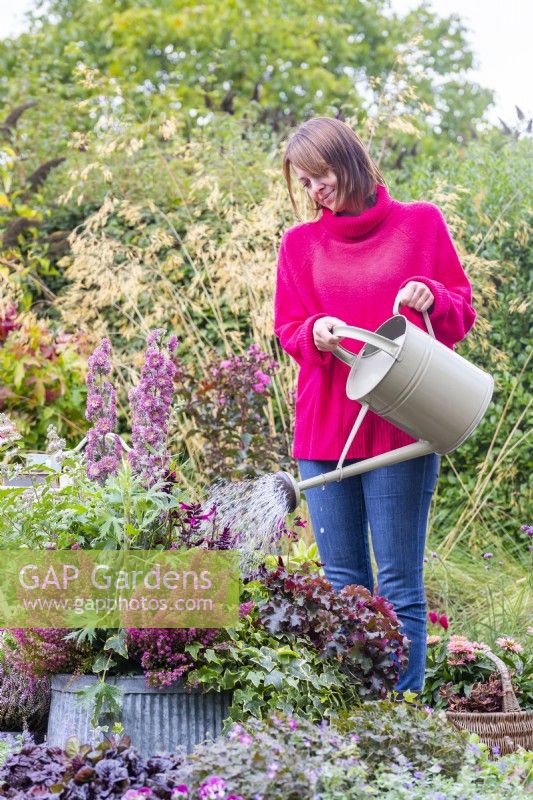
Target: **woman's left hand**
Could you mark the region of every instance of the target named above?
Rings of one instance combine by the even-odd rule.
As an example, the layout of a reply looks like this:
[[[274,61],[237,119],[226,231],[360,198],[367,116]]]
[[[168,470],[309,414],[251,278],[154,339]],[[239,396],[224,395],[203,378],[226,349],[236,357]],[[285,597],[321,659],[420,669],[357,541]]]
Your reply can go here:
[[[397,297],[398,308],[404,305],[420,312],[426,311],[431,307],[434,302],[434,296],[427,286],[423,283],[416,281],[410,281],[401,289]]]

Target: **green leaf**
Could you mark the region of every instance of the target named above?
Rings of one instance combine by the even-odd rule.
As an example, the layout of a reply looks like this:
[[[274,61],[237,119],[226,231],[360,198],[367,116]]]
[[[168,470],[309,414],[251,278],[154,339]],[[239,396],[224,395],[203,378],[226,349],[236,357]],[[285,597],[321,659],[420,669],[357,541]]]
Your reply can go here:
[[[99,653],[96,657],[93,663],[92,668],[93,673],[99,673],[104,671],[117,664],[105,653]]]
[[[285,679],[285,675],[280,671],[275,669],[271,672],[265,677],[264,682],[265,687],[268,686],[273,686],[277,689],[280,689]]]
[[[126,644],[126,631],[122,629],[110,636],[106,641],[104,646],[104,650],[115,652],[125,658],[129,657]]]

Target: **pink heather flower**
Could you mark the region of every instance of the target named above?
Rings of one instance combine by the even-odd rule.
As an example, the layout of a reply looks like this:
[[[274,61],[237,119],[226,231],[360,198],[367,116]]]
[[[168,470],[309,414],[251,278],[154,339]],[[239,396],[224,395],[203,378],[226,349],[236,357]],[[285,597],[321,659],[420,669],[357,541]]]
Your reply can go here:
[[[255,392],[258,393],[264,393],[265,391],[265,385],[262,383],[254,383],[252,387]]]
[[[184,784],[180,784],[173,789],[171,795],[171,800],[184,800],[184,796],[187,796],[189,792],[189,787]]]
[[[298,724],[296,720],[292,719],[290,720],[289,721],[289,726],[291,730],[295,730],[298,726]]]
[[[125,794],[122,795],[122,800],[143,800],[153,797],[152,790],[148,787],[140,787],[136,789],[131,789],[127,790]]]
[[[253,741],[253,737],[249,734],[245,732],[238,737],[241,744],[250,745]]]
[[[71,546],[71,550],[77,550],[81,547],[79,543],[73,543]]]
[[[449,622],[447,616],[445,615],[440,615],[438,621],[440,626],[445,630],[447,630],[449,626]]]
[[[523,652],[524,649],[522,645],[510,637],[501,637],[496,640],[496,644],[498,644],[502,649],[519,654]]]
[[[428,614],[428,618],[431,624],[437,624],[439,620],[439,615],[434,611],[430,611]]]
[[[220,367],[223,369],[229,369],[232,365],[232,361],[228,359],[226,359],[220,362]]]
[[[430,646],[434,646],[441,642],[441,636],[437,635],[432,635],[427,637],[427,645]]]

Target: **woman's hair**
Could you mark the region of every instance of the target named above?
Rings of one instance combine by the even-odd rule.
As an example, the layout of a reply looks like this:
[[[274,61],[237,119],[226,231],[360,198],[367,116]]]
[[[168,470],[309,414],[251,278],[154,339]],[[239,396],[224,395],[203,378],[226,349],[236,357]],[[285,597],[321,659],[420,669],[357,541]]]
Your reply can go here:
[[[291,201],[296,215],[301,218],[293,195],[291,166],[293,165],[315,177],[323,176],[331,169],[337,177],[337,184],[335,210],[340,209],[349,202],[359,213],[373,203],[377,183],[386,185],[383,176],[362,142],[355,132],[345,123],[334,118],[322,117],[315,117],[301,124],[290,137],[287,143],[283,160],[283,170]],[[319,204],[310,200],[311,209],[316,213],[323,207]]]

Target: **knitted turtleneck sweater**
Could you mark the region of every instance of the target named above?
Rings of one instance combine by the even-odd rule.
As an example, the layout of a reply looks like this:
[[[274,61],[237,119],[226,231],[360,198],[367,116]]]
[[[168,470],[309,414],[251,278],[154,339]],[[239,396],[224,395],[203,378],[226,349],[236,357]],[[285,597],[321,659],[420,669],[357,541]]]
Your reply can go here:
[[[375,331],[391,314],[397,292],[410,280],[424,282],[436,298],[429,315],[436,337],[450,348],[464,337],[473,324],[476,316],[471,304],[471,288],[460,262],[441,212],[436,206],[426,202],[402,203],[391,198],[386,188],[378,185],[376,204],[359,215],[337,215],[324,208],[318,221],[296,225],[284,234],[279,251],[274,326],[282,347],[299,365],[293,456],[304,459],[338,459],[361,405],[347,398],[345,388],[349,368],[330,353],[319,351],[314,345],[312,332],[315,321],[324,316],[338,317],[347,324]],[[412,438],[369,411],[347,454],[347,458],[369,457],[412,442]],[[411,309],[403,308],[402,312],[413,323],[424,329],[423,317]],[[340,343],[349,351],[356,352],[364,345],[348,338]]]

